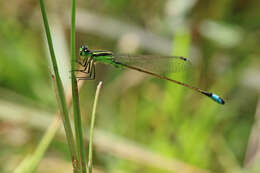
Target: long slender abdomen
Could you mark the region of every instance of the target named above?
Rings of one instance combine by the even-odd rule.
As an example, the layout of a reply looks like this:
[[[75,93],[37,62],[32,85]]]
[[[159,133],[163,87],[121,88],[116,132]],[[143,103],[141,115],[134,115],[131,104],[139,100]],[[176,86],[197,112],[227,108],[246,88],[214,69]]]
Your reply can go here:
[[[152,72],[144,70],[144,69],[139,68],[127,65],[128,64],[124,64],[119,62],[114,61],[113,60],[114,64],[119,65],[135,70],[148,74],[152,75],[159,78],[164,79],[169,81],[183,86],[191,89],[196,91],[209,97],[216,102],[220,104],[225,104],[225,102],[222,98],[215,94],[210,92],[205,91],[199,88],[192,86],[189,85],[182,82],[171,79],[165,76],[162,76]]]

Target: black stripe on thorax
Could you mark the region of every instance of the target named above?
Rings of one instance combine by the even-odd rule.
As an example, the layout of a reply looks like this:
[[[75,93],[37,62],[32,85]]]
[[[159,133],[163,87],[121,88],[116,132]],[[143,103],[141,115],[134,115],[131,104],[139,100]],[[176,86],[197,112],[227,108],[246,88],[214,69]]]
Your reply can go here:
[[[104,51],[94,51],[93,53],[92,51],[92,56],[95,56],[93,57],[98,56],[105,56],[112,55],[112,52]]]

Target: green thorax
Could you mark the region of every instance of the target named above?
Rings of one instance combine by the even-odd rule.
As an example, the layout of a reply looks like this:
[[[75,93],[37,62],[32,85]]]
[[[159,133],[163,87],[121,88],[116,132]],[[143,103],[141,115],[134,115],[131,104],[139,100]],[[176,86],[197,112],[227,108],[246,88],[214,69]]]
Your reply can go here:
[[[121,67],[123,66],[118,63],[119,62],[115,62],[114,56],[112,52],[108,51],[93,51],[89,50],[87,46],[85,45],[84,45],[80,47],[80,55],[82,59],[88,60],[89,63],[91,61],[104,63],[106,64],[110,64],[116,67]]]
[[[94,62],[98,62],[110,64],[113,63],[113,56],[112,52],[108,51],[94,51],[92,52],[91,53],[91,58],[93,58]]]

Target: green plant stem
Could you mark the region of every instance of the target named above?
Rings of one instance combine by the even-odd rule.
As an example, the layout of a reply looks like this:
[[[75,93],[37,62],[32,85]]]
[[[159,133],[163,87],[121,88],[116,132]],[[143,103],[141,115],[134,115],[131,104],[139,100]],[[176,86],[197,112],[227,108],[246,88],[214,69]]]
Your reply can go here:
[[[19,165],[15,170],[14,172],[17,173],[31,173],[35,172],[36,169],[44,154],[48,147],[55,135],[58,129],[59,125],[59,118],[58,116],[54,122],[49,126],[47,131],[44,135],[40,142],[35,151],[32,155],[26,157]]]
[[[93,108],[92,112],[91,121],[90,131],[89,142],[89,152],[88,169],[88,173],[92,173],[93,162],[92,161],[92,154],[93,138],[94,129],[95,117],[96,111],[98,99],[99,97],[100,91],[102,84],[102,82],[98,82],[100,83],[98,84],[95,96]]]
[[[58,101],[61,113],[61,115],[67,139],[68,144],[69,146],[69,150],[71,155],[73,167],[74,172],[78,173],[78,162],[77,155],[75,149],[74,139],[70,122],[66,105],[64,90],[62,84],[58,70],[58,68],[54,51],[52,41],[51,35],[49,27],[48,21],[44,4],[43,0],[40,0],[40,4],[45,30],[46,35],[48,43],[50,55],[51,55],[51,59],[55,76],[56,83],[57,87],[58,95]]]
[[[74,74],[76,57],[75,52],[75,24],[76,18],[75,20],[76,14],[76,0],[72,0],[72,4],[71,23],[71,72],[72,92],[72,98],[74,118],[75,131],[76,139],[77,153],[80,160],[80,165],[82,173],[86,173],[86,165],[85,150],[83,136],[82,126],[80,112],[79,96],[78,91],[78,86],[77,81]]]

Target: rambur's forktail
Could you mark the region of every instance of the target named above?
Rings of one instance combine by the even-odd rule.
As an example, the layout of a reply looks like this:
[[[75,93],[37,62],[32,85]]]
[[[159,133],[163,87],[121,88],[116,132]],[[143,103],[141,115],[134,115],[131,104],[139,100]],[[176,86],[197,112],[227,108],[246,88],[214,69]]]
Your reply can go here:
[[[161,79],[167,80],[174,83],[178,84],[196,91],[211,98],[211,99],[220,104],[225,104],[225,102],[222,98],[215,94],[201,89],[184,83],[179,81],[174,80],[167,77],[164,74],[168,72],[174,72],[179,71],[189,64],[188,59],[180,56],[163,56],[137,55],[139,56],[133,55],[116,55],[109,51],[93,51],[89,50],[87,46],[80,46],[80,55],[83,60],[78,62],[85,69],[79,70],[75,70],[89,75],[86,77],[77,77],[78,79],[85,80],[91,80],[95,79],[95,63],[100,62],[105,64],[109,64],[115,67],[123,68],[125,67],[154,76]]]

